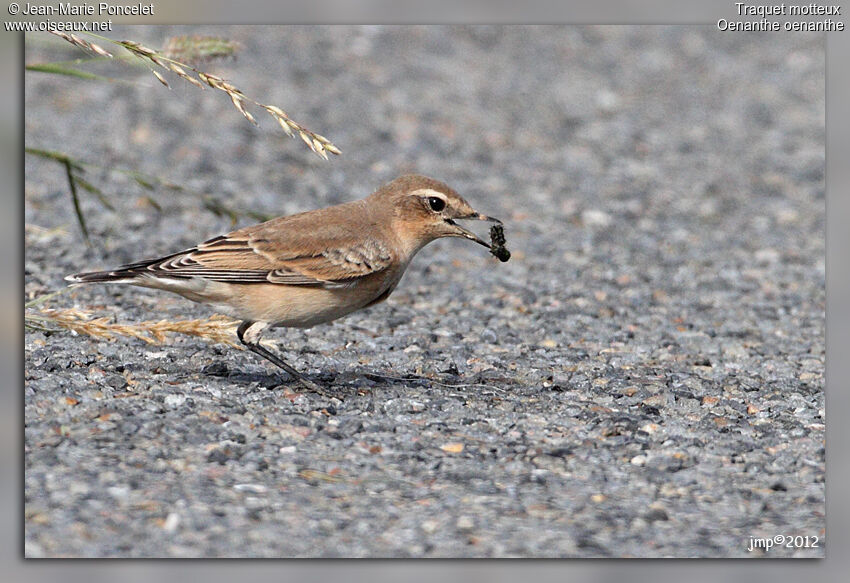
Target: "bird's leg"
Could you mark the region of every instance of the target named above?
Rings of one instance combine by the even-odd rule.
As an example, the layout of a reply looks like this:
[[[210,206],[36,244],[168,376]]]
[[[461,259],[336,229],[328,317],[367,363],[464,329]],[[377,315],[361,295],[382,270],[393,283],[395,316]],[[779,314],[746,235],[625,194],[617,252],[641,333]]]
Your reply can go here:
[[[261,333],[269,324],[262,322],[243,321],[237,329],[237,335],[240,341],[251,351],[263,357],[284,370],[295,379],[299,381],[305,387],[317,393],[325,396],[329,396],[323,388],[303,376],[295,369],[284,361],[276,354],[263,346],[259,342],[259,338]]]

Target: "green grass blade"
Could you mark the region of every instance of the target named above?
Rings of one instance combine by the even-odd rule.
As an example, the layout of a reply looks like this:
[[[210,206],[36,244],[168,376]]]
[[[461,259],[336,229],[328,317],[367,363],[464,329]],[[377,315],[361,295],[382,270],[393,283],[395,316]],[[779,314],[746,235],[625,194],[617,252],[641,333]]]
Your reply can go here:
[[[30,301],[25,303],[25,308],[31,308],[41,304],[65,292],[71,288],[63,288],[53,292],[39,296]]]
[[[42,64],[32,64],[25,67],[25,71],[29,71],[69,76],[81,79],[103,81],[113,81],[110,78],[85,71],[69,67],[55,63],[44,63]]]
[[[107,197],[100,189],[81,177],[75,175],[75,179],[78,185],[79,186],[90,193],[96,196],[104,206],[110,210],[114,211],[115,209]]]
[[[87,245],[91,246],[88,229],[80,206],[77,190],[75,178],[73,174],[73,168],[70,162],[66,159],[64,163],[69,184],[74,209],[82,232]]]

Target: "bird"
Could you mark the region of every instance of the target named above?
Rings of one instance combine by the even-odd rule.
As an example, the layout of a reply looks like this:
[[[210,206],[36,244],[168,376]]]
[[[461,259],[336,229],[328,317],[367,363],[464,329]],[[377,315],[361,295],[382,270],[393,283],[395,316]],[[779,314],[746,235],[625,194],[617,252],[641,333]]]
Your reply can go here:
[[[173,292],[241,321],[236,332],[242,345],[279,367],[309,390],[323,394],[323,388],[301,374],[277,354],[259,343],[264,330],[277,327],[309,328],[381,303],[394,291],[414,256],[428,243],[444,237],[462,237],[484,246],[505,262],[501,220],[476,212],[462,196],[442,181],[412,173],[394,179],[363,199],[277,218],[227,233],[173,254],[123,265],[112,270],[77,273],[64,278],[72,285],[95,283],[120,283]],[[492,221],[491,243],[458,224],[458,220]],[[499,234],[501,242],[494,243],[494,231]]]

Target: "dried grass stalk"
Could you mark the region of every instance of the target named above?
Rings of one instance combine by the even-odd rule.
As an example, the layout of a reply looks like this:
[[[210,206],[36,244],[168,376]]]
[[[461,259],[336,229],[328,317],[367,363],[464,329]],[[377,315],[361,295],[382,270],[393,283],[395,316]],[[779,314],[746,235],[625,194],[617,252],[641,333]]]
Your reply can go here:
[[[221,315],[215,315],[206,320],[146,321],[130,324],[115,323],[108,317],[96,317],[90,312],[74,308],[64,309],[43,308],[36,314],[27,314],[25,319],[30,327],[38,329],[47,329],[37,324],[53,325],[79,334],[83,334],[97,338],[113,340],[119,337],[132,337],[150,344],[166,344],[168,333],[178,333],[197,337],[211,343],[220,343],[240,347],[235,341],[235,330],[238,322]]]
[[[68,42],[89,52],[102,56],[111,58],[114,56],[99,45],[88,41],[75,34],[54,30],[47,30],[51,33],[62,38]]]
[[[324,159],[328,160],[328,153],[339,155],[342,151],[325,137],[315,133],[293,120],[280,107],[264,104],[247,96],[233,84],[217,76],[204,72],[169,55],[168,51],[159,51],[130,40],[118,41],[88,32],[88,34],[122,47],[143,61],[159,81],[168,87],[168,83],[160,71],[171,72],[201,89],[205,85],[224,92],[229,96],[235,108],[252,123],[256,124],[256,118],[246,109],[246,104],[251,104],[264,109],[273,117],[290,137],[298,135],[312,151]],[[112,56],[100,47],[73,34],[53,32],[58,36],[78,46],[101,55]],[[184,40],[183,43],[188,47],[192,42]],[[197,46],[203,46],[204,42],[199,42]]]

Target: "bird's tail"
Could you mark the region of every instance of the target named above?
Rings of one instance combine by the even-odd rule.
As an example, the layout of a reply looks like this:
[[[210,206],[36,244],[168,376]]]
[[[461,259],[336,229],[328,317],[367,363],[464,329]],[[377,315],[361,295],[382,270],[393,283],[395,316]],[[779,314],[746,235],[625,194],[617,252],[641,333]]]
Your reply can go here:
[[[151,269],[164,262],[180,256],[193,250],[179,252],[163,257],[122,265],[112,270],[107,271],[87,272],[70,275],[63,278],[71,284],[100,283],[130,283],[141,285],[149,278],[145,277],[151,274]]]
[[[90,271],[83,273],[77,273],[65,276],[65,280],[71,284],[90,283],[134,283],[138,282],[141,275],[140,271],[156,260],[149,260],[122,266],[108,271]]]
[[[129,270],[119,268],[118,270],[80,273],[66,276],[64,279],[71,284],[100,283],[110,282],[111,283],[126,283],[135,280],[139,274]]]

